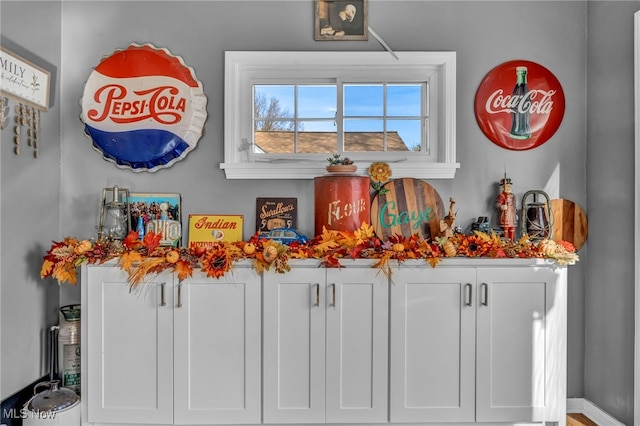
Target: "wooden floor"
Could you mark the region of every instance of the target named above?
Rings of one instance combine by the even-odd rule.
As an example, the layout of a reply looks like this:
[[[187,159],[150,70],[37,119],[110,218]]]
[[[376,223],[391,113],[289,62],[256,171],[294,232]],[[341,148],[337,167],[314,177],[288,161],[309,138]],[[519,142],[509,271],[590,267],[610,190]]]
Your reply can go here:
[[[566,421],[567,426],[598,426],[598,424],[594,422],[584,415],[582,414],[568,414],[567,417],[567,423]]]

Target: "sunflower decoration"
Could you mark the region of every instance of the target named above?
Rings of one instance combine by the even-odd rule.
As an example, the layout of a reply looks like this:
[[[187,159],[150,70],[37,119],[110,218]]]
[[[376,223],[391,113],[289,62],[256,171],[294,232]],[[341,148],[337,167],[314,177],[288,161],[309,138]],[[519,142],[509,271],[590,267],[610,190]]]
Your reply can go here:
[[[208,277],[212,277],[219,278],[232,269],[234,263],[241,257],[240,250],[236,245],[221,242],[219,243],[215,243],[207,249],[205,253],[201,258],[201,267]]]
[[[371,164],[368,170],[369,175],[371,180],[371,185],[373,189],[381,194],[388,192],[388,190],[382,188],[384,184],[388,182],[392,174],[391,168],[388,163],[384,162],[375,162]]]
[[[477,234],[469,235],[459,234],[453,237],[453,238],[457,240],[457,254],[461,256],[472,257],[481,257],[487,255],[491,248],[490,240],[488,240]]]

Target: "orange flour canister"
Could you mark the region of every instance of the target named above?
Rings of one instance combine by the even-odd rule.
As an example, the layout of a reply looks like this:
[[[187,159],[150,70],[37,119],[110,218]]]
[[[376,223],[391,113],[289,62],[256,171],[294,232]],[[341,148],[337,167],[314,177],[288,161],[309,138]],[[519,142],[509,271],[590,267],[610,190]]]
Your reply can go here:
[[[320,235],[325,227],[332,230],[347,231],[354,231],[360,228],[361,224],[370,222],[370,206],[369,177],[361,176],[321,176],[314,179],[315,203],[315,235]]]

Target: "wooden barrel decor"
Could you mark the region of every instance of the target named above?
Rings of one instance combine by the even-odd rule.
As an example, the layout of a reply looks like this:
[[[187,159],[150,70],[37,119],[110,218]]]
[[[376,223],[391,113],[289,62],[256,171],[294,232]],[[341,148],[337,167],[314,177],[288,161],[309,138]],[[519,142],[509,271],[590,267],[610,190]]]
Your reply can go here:
[[[434,239],[440,232],[440,219],[445,217],[444,205],[440,196],[432,186],[421,180],[410,178],[404,178],[391,181],[384,185],[385,193],[378,192],[374,197],[371,208],[371,223],[378,237],[386,241],[390,236],[398,235],[408,237],[417,233],[426,240]]]
[[[314,183],[315,201],[315,235],[321,235],[324,227],[329,230],[352,231],[359,229],[363,222],[368,222],[370,217],[370,182],[369,177],[361,176],[340,175],[330,176],[315,177]]]

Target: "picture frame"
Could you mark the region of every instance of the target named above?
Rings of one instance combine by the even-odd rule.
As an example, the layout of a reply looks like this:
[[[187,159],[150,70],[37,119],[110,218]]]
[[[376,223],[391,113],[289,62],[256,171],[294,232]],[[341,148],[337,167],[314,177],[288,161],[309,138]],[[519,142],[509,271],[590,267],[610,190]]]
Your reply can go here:
[[[49,104],[51,77],[51,72],[33,63],[0,45],[0,61],[2,64],[2,75],[0,81],[0,95],[45,112],[49,110]]]
[[[368,0],[315,0],[315,28],[314,37],[316,41],[327,41],[368,40]]]
[[[182,240],[181,230],[182,226],[182,199],[181,194],[175,193],[135,193],[131,192],[129,196],[130,221],[131,229],[136,231],[142,236],[150,230],[162,233],[161,245],[166,246],[174,246],[179,247]],[[139,230],[141,225],[142,231]]]
[[[297,197],[256,197],[256,232],[261,235],[267,235],[271,229],[284,227],[297,229],[298,224],[297,217]]]

